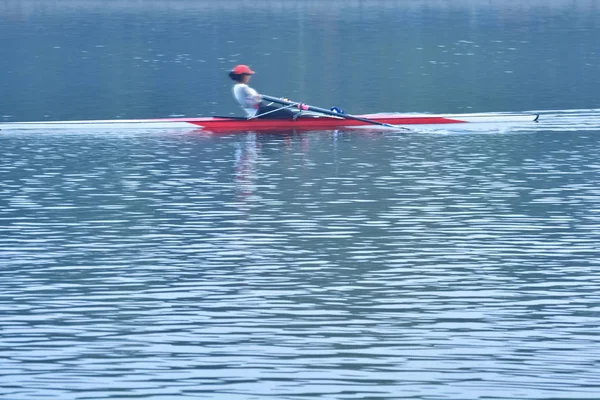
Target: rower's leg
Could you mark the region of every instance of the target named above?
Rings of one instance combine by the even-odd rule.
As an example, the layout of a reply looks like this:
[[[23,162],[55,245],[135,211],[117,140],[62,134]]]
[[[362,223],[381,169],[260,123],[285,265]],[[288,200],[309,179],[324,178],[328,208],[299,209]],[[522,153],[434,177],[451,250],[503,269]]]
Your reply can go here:
[[[279,105],[269,104],[262,101],[257,112],[257,118],[264,119],[292,119],[297,112],[298,111],[293,109],[287,108],[283,108]]]

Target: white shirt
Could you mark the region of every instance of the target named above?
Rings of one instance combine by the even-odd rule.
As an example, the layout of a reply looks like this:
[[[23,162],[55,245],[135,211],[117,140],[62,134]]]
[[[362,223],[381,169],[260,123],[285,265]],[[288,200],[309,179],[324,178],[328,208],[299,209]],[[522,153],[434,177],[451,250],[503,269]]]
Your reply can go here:
[[[242,83],[234,84],[232,91],[235,98],[238,103],[245,111],[248,117],[252,117],[255,116],[258,110],[260,103],[258,99],[259,94],[255,90],[251,88],[246,84]]]

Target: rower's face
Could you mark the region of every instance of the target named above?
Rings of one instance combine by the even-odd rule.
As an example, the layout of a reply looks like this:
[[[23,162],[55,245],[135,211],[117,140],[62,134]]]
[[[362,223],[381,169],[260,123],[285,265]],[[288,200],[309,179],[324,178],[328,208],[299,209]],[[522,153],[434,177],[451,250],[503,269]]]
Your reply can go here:
[[[243,76],[243,83],[248,84],[251,78],[251,75],[248,74]]]

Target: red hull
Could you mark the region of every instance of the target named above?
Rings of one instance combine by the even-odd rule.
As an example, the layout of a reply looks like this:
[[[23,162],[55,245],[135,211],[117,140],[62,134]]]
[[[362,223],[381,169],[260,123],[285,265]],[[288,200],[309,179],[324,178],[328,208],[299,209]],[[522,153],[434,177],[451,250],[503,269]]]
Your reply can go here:
[[[324,117],[312,117],[298,118],[297,120],[275,119],[258,119],[248,120],[240,118],[223,118],[219,117],[209,118],[185,119],[188,123],[203,127],[203,129],[211,131],[240,131],[255,130],[259,131],[274,130],[321,130],[336,129],[348,127],[365,126],[375,126],[361,121],[323,116]],[[434,116],[401,116],[393,117],[371,116],[362,116],[366,118],[371,118],[379,122],[396,125],[437,124],[447,124],[468,122],[463,120]]]

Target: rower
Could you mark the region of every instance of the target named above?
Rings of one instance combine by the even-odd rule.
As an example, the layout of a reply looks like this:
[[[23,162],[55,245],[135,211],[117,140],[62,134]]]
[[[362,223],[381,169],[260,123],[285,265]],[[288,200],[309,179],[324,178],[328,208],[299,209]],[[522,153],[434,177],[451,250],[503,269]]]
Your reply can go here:
[[[281,119],[289,119],[297,117],[299,113],[298,110],[292,110],[291,107],[284,107],[263,101],[261,96],[252,88],[248,84],[252,76],[255,72],[246,65],[238,65],[229,72],[229,76],[235,83],[232,89],[233,94],[236,101],[244,110],[248,118]]]

